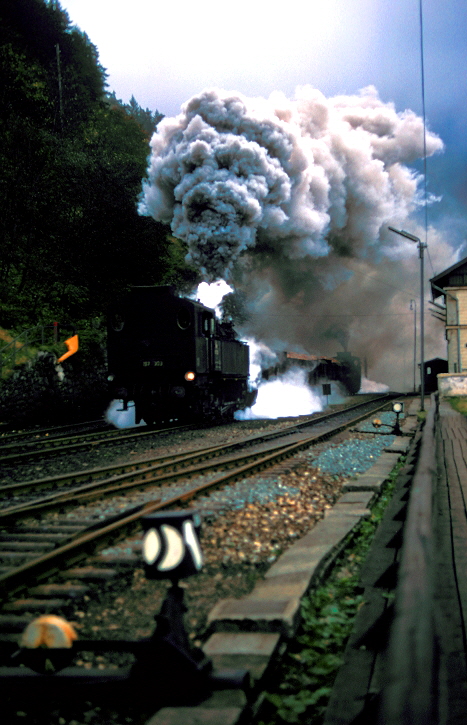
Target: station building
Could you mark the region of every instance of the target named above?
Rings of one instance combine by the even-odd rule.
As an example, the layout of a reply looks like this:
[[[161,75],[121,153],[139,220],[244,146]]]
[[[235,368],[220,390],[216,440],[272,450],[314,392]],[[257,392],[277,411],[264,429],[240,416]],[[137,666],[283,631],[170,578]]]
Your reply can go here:
[[[467,257],[459,262],[437,275],[430,280],[433,302],[438,303],[440,298],[444,298],[445,312],[440,314],[445,317],[445,327],[447,344],[448,372],[438,374],[438,388],[441,394],[446,397],[459,395],[467,396]]]

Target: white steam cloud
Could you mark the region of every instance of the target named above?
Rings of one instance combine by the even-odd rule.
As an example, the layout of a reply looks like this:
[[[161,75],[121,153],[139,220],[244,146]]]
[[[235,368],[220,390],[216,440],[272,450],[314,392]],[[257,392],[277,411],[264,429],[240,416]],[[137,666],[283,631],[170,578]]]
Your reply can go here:
[[[209,284],[205,282],[201,282],[198,286],[194,297],[202,304],[215,310],[217,318],[222,316],[220,305],[224,296],[234,291],[232,287],[227,284],[224,280],[220,280]]]
[[[364,377],[362,379],[360,393],[381,393],[389,391],[389,386],[385,384],[375,382]]]
[[[280,378],[261,383],[258,388],[258,394],[255,404],[250,408],[236,412],[234,417],[238,420],[263,419],[275,419],[281,417],[287,417],[312,414],[323,409],[323,402],[317,391],[306,384],[306,374],[304,370],[297,368],[291,368]]]
[[[130,428],[144,425],[146,424],[142,421],[138,424],[135,423],[135,409],[134,405],[130,405],[127,410],[123,410],[123,400],[113,400],[110,404],[105,414],[106,421],[118,428]]]
[[[418,295],[419,263],[416,245],[387,231],[388,224],[424,236],[410,216],[423,202],[419,191],[420,175],[408,165],[423,157],[423,120],[410,110],[397,112],[393,104],[381,101],[375,88],[367,87],[357,94],[328,98],[311,86],[299,88],[293,101],[276,92],[267,99],[249,98],[235,92],[207,89],[184,104],[178,117],[162,119],[151,141],[152,152],[140,202],[139,212],[170,224],[174,234],[187,242],[190,260],[201,270],[206,281],[225,280],[234,287],[248,319],[242,326],[242,335],[262,341],[273,350],[292,350],[334,356],[344,341],[349,350],[363,360],[370,377],[395,389],[411,389],[413,317],[408,303]],[[436,274],[456,261],[451,244],[437,230],[429,229],[431,257]],[[441,356],[444,342],[442,325],[427,316],[426,355]],[[443,150],[443,142],[434,134],[426,131],[427,155]]]
[[[405,219],[416,203],[417,177],[404,164],[412,162],[423,154],[423,121],[411,111],[397,113],[392,103],[382,103],[373,87],[364,88],[358,95],[327,98],[317,90],[309,86],[298,89],[296,100],[290,101],[282,93],[273,93],[269,99],[250,99],[238,93],[207,90],[189,100],[176,118],[163,119],[151,141],[152,153],[139,211],[171,224],[174,233],[188,243],[191,260],[211,279],[231,279],[233,266],[242,254],[266,241],[275,250],[290,258],[326,256],[335,245],[355,251],[376,243],[383,225],[391,220]],[[429,132],[426,139],[428,155],[441,150],[443,145],[437,136]]]

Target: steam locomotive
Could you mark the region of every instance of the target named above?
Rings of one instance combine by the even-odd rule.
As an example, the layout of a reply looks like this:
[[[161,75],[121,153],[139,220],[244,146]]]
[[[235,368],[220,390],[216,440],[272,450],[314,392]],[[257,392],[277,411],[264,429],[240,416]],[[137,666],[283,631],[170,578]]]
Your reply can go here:
[[[335,358],[289,352],[282,352],[276,364],[262,371],[262,378],[268,380],[283,375],[289,368],[298,367],[305,370],[308,385],[314,386],[324,382],[328,383],[334,381],[340,383],[344,393],[352,395],[357,394],[361,386],[361,360],[345,350],[337,353]]]
[[[256,392],[248,391],[249,353],[248,345],[238,340],[230,324],[218,322],[212,310],[195,301],[179,297],[172,286],[151,286],[147,287],[133,287],[125,298],[113,306],[109,313],[108,330],[108,365],[110,392],[113,398],[123,400],[124,410],[132,400],[135,406],[135,422],[144,421],[148,424],[180,418],[232,418],[235,411],[253,405]]]

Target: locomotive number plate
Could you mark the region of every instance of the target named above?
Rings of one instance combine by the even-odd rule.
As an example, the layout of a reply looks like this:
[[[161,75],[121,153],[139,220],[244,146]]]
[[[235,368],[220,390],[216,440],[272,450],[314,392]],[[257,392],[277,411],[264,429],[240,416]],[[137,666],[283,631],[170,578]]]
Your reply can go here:
[[[163,361],[157,360],[155,361],[143,361],[142,365],[144,366],[142,367],[159,367],[163,366]]]

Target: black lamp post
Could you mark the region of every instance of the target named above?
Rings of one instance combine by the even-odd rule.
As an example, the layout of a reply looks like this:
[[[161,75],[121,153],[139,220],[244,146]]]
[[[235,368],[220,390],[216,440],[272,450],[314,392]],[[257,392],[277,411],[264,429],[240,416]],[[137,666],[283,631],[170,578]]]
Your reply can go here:
[[[396,435],[402,435],[402,431],[400,427],[399,420],[399,416],[403,413],[404,409],[404,403],[397,401],[392,404],[393,413],[396,413],[396,420],[395,424],[393,428],[393,433]]]
[[[172,584],[158,614],[154,617],[157,624],[156,629],[148,641],[146,655],[139,658],[133,676],[146,680],[172,701],[203,699],[210,685],[209,678],[213,665],[200,648],[192,647],[184,626],[183,616],[187,609],[184,603],[184,590],[179,584],[180,579],[198,573],[202,566],[202,555],[198,537],[200,529],[200,517],[197,511],[187,511],[175,511],[147,515],[141,519],[144,532],[142,547],[145,575],[149,579],[170,579]]]
[[[414,309],[414,346],[413,369],[413,388],[414,394],[416,391],[416,350],[417,344],[416,340],[417,336],[416,337],[417,321],[417,307],[416,300],[412,299],[410,301],[410,310]],[[412,306],[413,303],[413,308]]]

